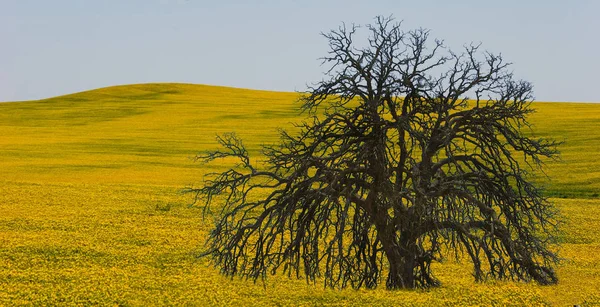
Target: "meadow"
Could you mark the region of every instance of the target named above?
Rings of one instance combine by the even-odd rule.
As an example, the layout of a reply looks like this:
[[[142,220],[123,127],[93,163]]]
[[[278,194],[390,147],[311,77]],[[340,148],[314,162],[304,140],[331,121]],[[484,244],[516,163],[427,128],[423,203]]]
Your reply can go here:
[[[542,180],[551,199],[561,211],[565,221],[560,254],[564,259],[557,268],[560,282],[553,286],[501,281],[474,283],[468,262],[459,263],[452,260],[436,265],[435,271],[444,286],[428,290],[387,291],[383,288],[374,290],[324,289],[322,283],[312,284],[278,275],[257,283],[237,278],[229,279],[220,275],[207,259],[197,257],[213,222],[210,217],[203,218],[201,207],[189,206],[192,196],[179,193],[183,188],[200,184],[205,173],[222,166],[196,164],[190,159],[198,152],[216,148],[215,134],[234,131],[242,138],[256,159],[260,159],[258,146],[278,141],[277,129],[289,127],[303,117],[297,112],[297,94],[182,84],[142,84],[106,88],[42,100],[0,104],[0,305],[97,305],[282,306],[446,306],[533,306],[600,305],[600,158],[600,104],[534,102],[537,112],[530,117],[537,135],[564,140],[559,161],[547,161],[546,170],[550,180]]]

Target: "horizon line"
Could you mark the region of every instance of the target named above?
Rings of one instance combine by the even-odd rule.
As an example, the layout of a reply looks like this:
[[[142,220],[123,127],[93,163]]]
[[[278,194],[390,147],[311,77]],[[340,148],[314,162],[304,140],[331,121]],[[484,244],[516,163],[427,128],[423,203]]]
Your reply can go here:
[[[259,89],[244,87],[221,85],[200,83],[178,82],[144,82],[140,83],[128,83],[111,85],[63,94],[60,95],[37,99],[20,100],[12,101],[0,101],[0,103],[12,103],[33,102],[54,99],[67,96],[100,90],[119,87],[125,87],[141,85],[184,85],[199,86],[216,87],[242,90],[263,92],[280,93],[291,94],[295,93],[298,94],[303,92],[301,91],[285,91],[279,90]],[[544,100],[537,100],[535,99],[531,102],[538,103],[559,103],[582,104],[600,104],[600,101],[566,101]]]

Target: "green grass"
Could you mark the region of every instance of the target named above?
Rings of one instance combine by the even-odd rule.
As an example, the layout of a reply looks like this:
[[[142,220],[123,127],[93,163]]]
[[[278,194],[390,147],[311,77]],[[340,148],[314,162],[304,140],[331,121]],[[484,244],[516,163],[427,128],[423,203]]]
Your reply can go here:
[[[192,199],[178,193],[183,187],[200,184],[203,174],[220,165],[204,166],[193,163],[189,158],[200,151],[216,148],[215,134],[232,131],[240,135],[257,160],[259,145],[278,141],[277,128],[285,128],[302,118],[297,111],[296,94],[181,84],[144,84],[106,88],[43,100],[0,104],[0,305],[201,305],[438,305],[547,305],[600,304],[600,198],[600,128],[600,104],[533,103],[538,112],[531,117],[536,134],[563,140],[561,161],[548,161],[546,171],[551,178],[546,189],[566,218],[561,255],[566,259],[558,268],[560,283],[551,287],[505,282],[473,283],[468,263],[449,262],[435,266],[444,286],[429,291],[331,290],[279,275],[267,280],[266,284],[222,277],[206,260],[197,258],[212,220],[203,219],[199,208],[186,206]]]

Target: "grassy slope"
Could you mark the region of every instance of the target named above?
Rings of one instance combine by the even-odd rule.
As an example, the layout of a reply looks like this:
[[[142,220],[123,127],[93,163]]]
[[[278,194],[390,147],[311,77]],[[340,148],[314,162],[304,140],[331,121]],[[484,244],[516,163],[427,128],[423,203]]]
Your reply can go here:
[[[143,305],[148,303],[171,304],[279,304],[288,305],[353,304],[408,305],[435,304],[561,304],[600,303],[600,220],[600,162],[595,158],[600,152],[600,104],[535,103],[538,111],[531,119],[538,134],[564,140],[561,162],[549,162],[547,169],[552,179],[548,186],[550,195],[569,198],[555,200],[567,218],[562,255],[568,259],[559,268],[560,285],[551,287],[514,283],[473,284],[468,265],[450,262],[440,265],[438,276],[445,283],[442,288],[429,291],[334,291],[278,276],[268,280],[266,285],[223,278],[203,260],[195,257],[210,225],[210,219],[202,220],[199,209],[186,207],[189,198],[176,194],[182,187],[199,182],[206,169],[188,160],[195,152],[215,147],[214,137],[217,132],[236,131],[255,153],[261,143],[271,143],[277,140],[276,129],[298,120],[294,94],[181,84],[147,84],[113,87],[37,101],[0,104],[0,300],[0,304],[56,302]]]

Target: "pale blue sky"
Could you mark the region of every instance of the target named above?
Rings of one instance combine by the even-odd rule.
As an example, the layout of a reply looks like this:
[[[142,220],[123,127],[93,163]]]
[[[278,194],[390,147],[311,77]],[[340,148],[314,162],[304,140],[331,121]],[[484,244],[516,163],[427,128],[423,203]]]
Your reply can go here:
[[[368,1],[286,0],[273,1],[181,0],[0,0],[0,101],[38,99],[112,85],[151,82],[184,82],[286,91],[303,90],[306,83],[320,80],[322,69],[317,59],[326,53],[327,45],[319,33],[337,27],[341,22],[370,23],[375,15],[393,15],[404,22],[406,30],[421,27],[431,29],[433,37],[443,38],[449,47],[458,48],[468,42],[480,42],[486,50],[502,54],[507,61],[514,63],[512,69],[517,77],[532,81],[538,101],[600,101],[600,1],[591,0],[555,1],[504,0],[500,1],[430,1],[372,0]]]

